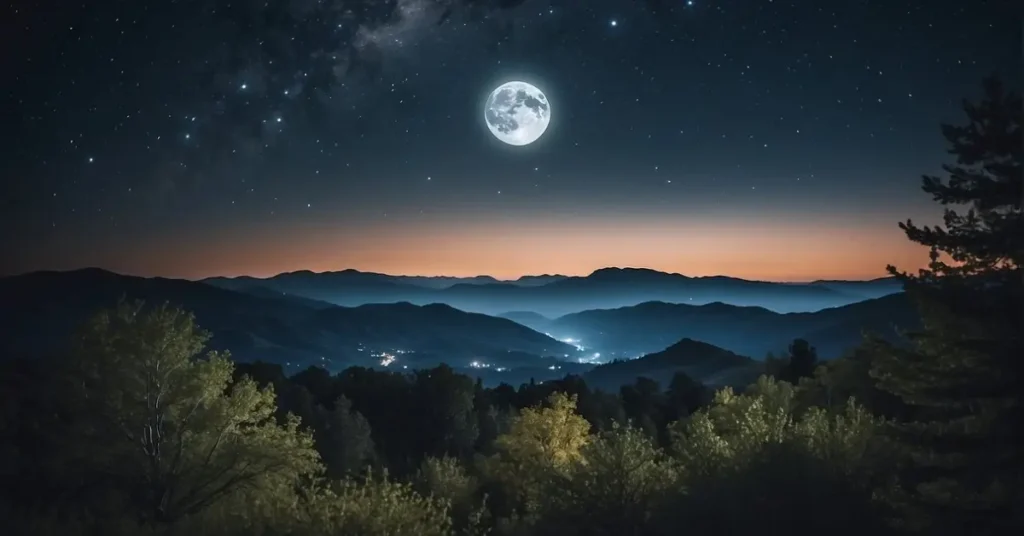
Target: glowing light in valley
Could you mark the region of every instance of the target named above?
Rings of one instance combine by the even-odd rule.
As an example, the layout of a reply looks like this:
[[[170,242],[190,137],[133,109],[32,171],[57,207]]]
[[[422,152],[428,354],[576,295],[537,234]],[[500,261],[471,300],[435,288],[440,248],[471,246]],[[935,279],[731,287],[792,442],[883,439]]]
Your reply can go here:
[[[573,345],[578,351],[584,351],[585,347],[581,343],[583,342],[574,338],[569,337],[561,339],[561,343],[562,342]]]
[[[383,351],[380,355],[380,365],[386,367],[394,363],[397,359],[395,355]]]

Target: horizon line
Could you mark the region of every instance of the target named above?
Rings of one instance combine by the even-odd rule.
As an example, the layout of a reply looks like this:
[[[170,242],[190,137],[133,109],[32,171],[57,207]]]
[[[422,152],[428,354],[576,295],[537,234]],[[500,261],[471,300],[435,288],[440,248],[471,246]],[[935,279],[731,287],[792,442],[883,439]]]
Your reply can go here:
[[[464,279],[489,278],[501,283],[509,283],[530,277],[544,277],[583,278],[588,277],[601,270],[631,270],[655,272],[668,275],[675,275],[695,279],[727,278],[747,281],[786,284],[807,284],[817,282],[839,281],[850,282],[867,282],[890,278],[890,275],[852,277],[848,278],[838,277],[822,277],[811,279],[787,280],[752,278],[733,276],[722,273],[711,275],[688,275],[684,273],[661,270],[655,268],[634,266],[607,266],[595,269],[589,272],[577,274],[544,272],[540,273],[527,273],[511,278],[503,278],[486,274],[464,275],[409,273],[391,273],[372,270],[362,270],[354,268],[345,268],[318,271],[307,269],[289,270],[266,275],[255,275],[244,273],[229,275],[220,274],[201,277],[189,277],[166,275],[149,275],[125,272],[99,266],[84,266],[75,268],[57,269],[49,269],[45,268],[15,273],[0,274],[0,278],[15,277],[37,273],[55,272],[62,273],[91,270],[99,270],[119,275],[151,279],[155,278],[174,279],[198,282],[206,279],[221,278],[233,279],[246,277],[256,279],[269,279],[280,275],[304,272],[319,274],[350,272],[396,277],[434,279]]]

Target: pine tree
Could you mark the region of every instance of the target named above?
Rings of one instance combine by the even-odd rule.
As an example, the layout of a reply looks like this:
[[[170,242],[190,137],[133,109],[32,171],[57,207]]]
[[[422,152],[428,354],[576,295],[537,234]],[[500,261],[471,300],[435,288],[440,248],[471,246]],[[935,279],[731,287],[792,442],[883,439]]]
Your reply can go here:
[[[818,362],[816,350],[809,342],[803,339],[795,339],[789,346],[788,350],[789,354],[789,360],[782,374],[781,380],[796,384],[799,382],[800,378],[808,377],[812,377]]]
[[[931,248],[931,264],[914,276],[889,266],[889,272],[900,279],[922,315],[922,329],[908,335],[911,345],[905,348],[873,340],[869,348],[876,354],[871,372],[880,388],[899,397],[911,410],[892,429],[908,453],[908,470],[903,476],[908,519],[933,532],[943,528],[956,533],[988,534],[1005,531],[1021,522],[1021,396],[1024,390],[1021,380],[1022,284],[1021,260],[1024,255],[1024,229],[1022,225],[1022,102],[1019,94],[1008,92],[996,77],[984,80],[984,97],[979,103],[963,102],[968,121],[964,126],[943,125],[942,130],[957,163],[943,166],[948,178],[924,176],[922,189],[946,208],[943,226],[918,226],[909,220],[899,225],[910,240]],[[967,210],[955,211],[952,206],[966,206]]]

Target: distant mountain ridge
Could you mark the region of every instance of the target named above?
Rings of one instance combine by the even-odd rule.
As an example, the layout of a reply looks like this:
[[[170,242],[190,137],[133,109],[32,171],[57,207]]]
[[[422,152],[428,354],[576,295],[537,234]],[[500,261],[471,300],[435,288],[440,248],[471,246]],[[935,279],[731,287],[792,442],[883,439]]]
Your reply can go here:
[[[0,279],[0,321],[11,332],[0,341],[0,351],[9,354],[48,354],[65,350],[72,334],[88,316],[100,308],[114,306],[120,298],[145,300],[152,305],[166,301],[195,313],[199,325],[212,333],[211,347],[231,350],[236,359],[290,363],[302,367],[314,364],[335,368],[351,364],[376,365],[381,359],[369,356],[375,350],[403,350],[410,354],[397,356],[397,363],[414,365],[446,360],[453,366],[466,365],[475,359],[499,364],[513,360],[534,362],[541,356],[562,356],[575,353],[575,348],[509,320],[461,311],[442,304],[419,306],[407,303],[368,305],[355,308],[344,308],[264,290],[262,297],[193,281],[125,276],[95,268],[69,272],[40,272]]]
[[[414,304],[445,303],[461,310],[496,315],[511,311],[529,311],[551,317],[592,309],[603,309],[634,305],[654,300],[675,303],[705,304],[718,301],[737,306],[760,306],[779,312],[803,312],[844,305],[901,291],[897,283],[886,279],[862,282],[779,283],[747,280],[723,276],[695,277],[640,268],[603,268],[584,276],[525,276],[515,281],[499,281],[486,275],[469,278],[434,278],[414,276],[397,276],[352,270],[317,273],[305,271],[284,273],[264,279],[248,277],[207,279],[202,282],[244,292],[253,287],[267,288],[284,293],[345,306],[379,303],[409,302]]]
[[[481,275],[465,277],[451,276],[430,276],[396,275],[374,272],[365,272],[353,269],[347,269],[338,271],[315,272],[307,270],[302,270],[282,273],[268,278],[258,278],[251,276],[226,277],[220,276],[206,278],[200,281],[221,286],[230,286],[232,282],[252,284],[267,279],[282,279],[292,276],[322,276],[326,278],[334,278],[347,277],[353,282],[360,281],[364,283],[378,283],[389,282],[400,283],[423,288],[439,290],[462,284],[471,285],[504,284],[523,286],[537,286],[550,283],[568,277],[563,275],[525,275],[516,279],[506,280],[499,279],[489,275]]]
[[[743,355],[762,358],[769,352],[782,352],[794,338],[805,338],[817,347],[819,356],[826,359],[837,357],[860,342],[865,331],[870,331],[890,340],[899,340],[899,329],[913,329],[919,325],[918,315],[908,298],[900,293],[809,313],[779,313],[760,307],[738,307],[718,302],[698,306],[694,305],[648,302],[628,307],[588,311],[562,316],[534,329],[550,333],[559,338],[573,338],[585,346],[598,348],[616,355],[636,356],[656,351],[684,338],[697,339]]]

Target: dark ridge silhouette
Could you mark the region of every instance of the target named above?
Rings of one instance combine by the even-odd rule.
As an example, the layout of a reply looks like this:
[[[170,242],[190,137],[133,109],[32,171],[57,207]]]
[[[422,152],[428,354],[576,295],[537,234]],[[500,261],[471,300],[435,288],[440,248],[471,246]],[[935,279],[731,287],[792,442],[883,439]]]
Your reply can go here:
[[[745,386],[759,376],[763,368],[761,363],[713,345],[687,338],[685,338],[659,352],[649,354],[634,360],[620,360],[597,366],[583,376],[588,385],[617,393],[619,387],[633,383],[637,377],[645,377],[656,381],[661,385],[667,385],[677,372],[682,372],[706,385],[713,386]]]
[[[204,282],[235,290],[244,290],[253,285],[345,306],[379,303],[409,302],[414,304],[445,303],[461,310],[496,315],[509,311],[530,311],[551,317],[592,309],[602,309],[627,306],[653,301],[699,305],[718,301],[737,306],[762,306],[777,312],[807,312],[848,304],[900,291],[890,281],[852,282],[847,289],[842,282],[822,283],[780,283],[748,280],[719,276],[697,278],[639,268],[604,268],[582,277],[546,276],[526,276],[516,281],[498,281],[486,276],[471,278],[426,278],[362,272],[351,270],[317,273],[307,271],[284,273],[266,279],[244,278],[211,278]]]

